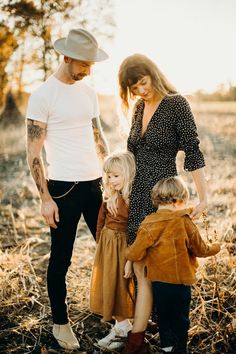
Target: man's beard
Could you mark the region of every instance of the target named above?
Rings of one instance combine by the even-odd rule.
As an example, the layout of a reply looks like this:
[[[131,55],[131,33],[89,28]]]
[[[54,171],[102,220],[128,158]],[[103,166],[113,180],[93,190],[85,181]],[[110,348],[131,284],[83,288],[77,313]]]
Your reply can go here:
[[[86,75],[82,74],[76,74],[78,75],[72,74],[71,76],[74,81],[79,81],[83,79]]]

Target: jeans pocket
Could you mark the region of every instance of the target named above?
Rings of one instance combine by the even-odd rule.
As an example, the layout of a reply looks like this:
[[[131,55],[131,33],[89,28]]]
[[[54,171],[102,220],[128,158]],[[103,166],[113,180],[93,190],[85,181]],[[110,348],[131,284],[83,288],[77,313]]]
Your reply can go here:
[[[97,179],[93,181],[92,180],[91,187],[91,192],[94,194],[100,193],[98,194],[100,194],[102,190],[102,180],[103,179],[99,178]]]

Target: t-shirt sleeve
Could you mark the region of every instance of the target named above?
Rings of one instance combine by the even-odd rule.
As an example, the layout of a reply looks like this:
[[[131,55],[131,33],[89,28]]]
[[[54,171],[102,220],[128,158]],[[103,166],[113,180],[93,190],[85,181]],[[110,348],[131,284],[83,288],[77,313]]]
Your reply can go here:
[[[199,147],[200,142],[198,136],[197,129],[192,111],[188,102],[183,96],[178,96],[177,99],[176,109],[177,107],[176,116],[176,127],[179,138],[179,148],[185,152],[185,156],[184,169],[187,171],[193,171],[197,169],[201,168],[205,166],[204,158],[202,153]]]
[[[48,105],[45,98],[43,96],[36,93],[32,93],[30,97],[28,103],[26,114],[26,118],[28,119],[32,119],[45,123],[47,123],[48,119]]]

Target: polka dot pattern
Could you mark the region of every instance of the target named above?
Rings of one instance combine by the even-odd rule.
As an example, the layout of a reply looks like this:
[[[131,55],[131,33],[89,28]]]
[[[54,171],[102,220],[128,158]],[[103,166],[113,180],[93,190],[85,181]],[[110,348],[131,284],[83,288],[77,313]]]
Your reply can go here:
[[[188,171],[192,171],[205,166],[203,155],[199,148],[199,142],[196,125],[188,101],[182,95],[173,95],[164,97],[151,119],[143,136],[141,136],[144,105],[144,100],[139,100],[134,109],[132,124],[127,145],[129,150],[134,154],[136,161],[136,174],[131,193],[128,226],[128,243],[132,244],[136,237],[137,230],[140,224],[146,216],[154,211],[151,201],[150,193],[152,188],[159,179],[177,175],[176,164],[176,154],[182,149],[185,153],[184,169]]]

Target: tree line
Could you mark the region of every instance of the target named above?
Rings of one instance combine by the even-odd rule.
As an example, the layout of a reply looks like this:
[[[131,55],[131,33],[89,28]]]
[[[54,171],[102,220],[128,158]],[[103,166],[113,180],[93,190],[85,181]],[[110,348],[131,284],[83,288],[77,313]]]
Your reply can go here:
[[[221,101],[219,102],[228,101],[236,101],[236,86],[235,86],[231,83],[227,83],[229,84],[223,84],[219,85],[217,89],[213,92],[211,93],[207,93],[201,90],[197,91],[195,94],[196,97],[201,101]]]
[[[2,106],[6,93],[11,89],[19,93],[23,92],[25,84],[30,84],[34,82],[36,78],[39,80],[45,80],[58,63],[58,55],[52,48],[53,36],[59,37],[66,34],[61,32],[63,25],[67,23],[74,23],[73,26],[85,28],[98,36],[100,43],[113,38],[115,26],[114,17],[114,7],[113,0],[6,0],[2,0],[0,7],[1,11],[0,34],[0,86],[1,90],[0,101],[0,106]]]

